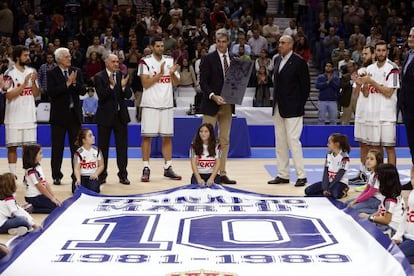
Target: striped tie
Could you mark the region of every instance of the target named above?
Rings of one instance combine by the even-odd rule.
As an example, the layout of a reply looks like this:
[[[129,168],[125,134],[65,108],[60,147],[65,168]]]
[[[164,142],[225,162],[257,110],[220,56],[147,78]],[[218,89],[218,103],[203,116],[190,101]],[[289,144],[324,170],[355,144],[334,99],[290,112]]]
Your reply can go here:
[[[226,54],[223,54],[223,59],[224,71],[224,75],[226,75],[229,68],[229,65],[227,59]]]

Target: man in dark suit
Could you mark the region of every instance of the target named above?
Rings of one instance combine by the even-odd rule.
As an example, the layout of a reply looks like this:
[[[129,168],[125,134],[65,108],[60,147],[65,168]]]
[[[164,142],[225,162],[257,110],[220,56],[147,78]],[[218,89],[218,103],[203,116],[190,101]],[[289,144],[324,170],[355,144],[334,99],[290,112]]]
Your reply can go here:
[[[104,158],[105,167],[104,171],[101,175],[101,183],[106,183],[108,160],[108,155],[111,131],[114,132],[117,156],[117,165],[119,170],[118,175],[121,184],[129,185],[127,169],[127,152],[128,140],[127,125],[130,121],[130,119],[125,99],[128,99],[133,95],[128,84],[129,75],[123,76],[119,69],[119,60],[117,56],[113,54],[109,54],[105,61],[106,68],[95,75],[95,86],[99,100],[96,115],[96,122],[98,126],[98,146],[102,151]]]
[[[236,181],[229,179],[226,173],[226,164],[229,148],[229,141],[232,118],[232,112],[234,112],[234,105],[227,104],[221,94],[222,86],[223,88],[225,74],[230,65],[230,58],[228,48],[230,42],[228,32],[224,29],[220,29],[216,31],[216,46],[217,50],[209,54],[202,57],[200,65],[200,86],[203,93],[203,99],[201,105],[200,110],[203,115],[203,123],[211,123],[214,127],[218,122],[218,138],[222,148],[222,153],[220,161],[220,183],[227,184],[236,184]]]
[[[60,186],[63,176],[61,169],[63,155],[65,135],[68,133],[69,143],[72,157],[77,148],[74,144],[75,139],[81,127],[82,118],[82,114],[79,95],[85,95],[86,91],[83,84],[82,74],[79,68],[71,67],[71,56],[68,48],[57,48],[54,53],[57,66],[47,72],[47,93],[50,98],[51,104],[50,114],[51,134],[52,143],[51,164],[53,183]],[[72,192],[74,188],[73,161],[72,163]]]
[[[413,168],[414,170],[414,27],[411,29],[407,40],[410,50],[403,64],[402,70],[401,83],[401,88],[398,97],[398,102],[401,109],[406,130],[407,138],[412,160]],[[411,181],[403,185],[403,189],[414,189]]]
[[[275,59],[274,74],[273,111],[275,126],[276,149],[278,174],[275,179],[268,181],[268,184],[276,184],[289,183],[289,156],[288,152],[290,148],[298,180],[297,178],[295,186],[305,186],[307,181],[303,163],[302,148],[300,138],[303,126],[304,107],[310,92],[310,78],[307,63],[299,56],[293,53],[293,37],[285,35],[279,39],[279,54]]]

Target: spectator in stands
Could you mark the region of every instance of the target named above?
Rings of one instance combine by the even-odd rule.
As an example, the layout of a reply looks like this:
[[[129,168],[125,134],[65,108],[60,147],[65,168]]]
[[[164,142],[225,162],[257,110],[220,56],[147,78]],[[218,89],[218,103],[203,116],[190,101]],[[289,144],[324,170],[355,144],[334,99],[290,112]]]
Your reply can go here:
[[[335,17],[340,18],[342,15],[342,1],[334,0],[329,0],[327,3],[327,12],[329,16],[329,18],[328,19],[331,24],[334,24],[335,19],[334,19]]]
[[[128,73],[131,77],[132,76],[132,72],[136,70],[138,66],[138,61],[141,57],[141,53],[139,52],[138,47],[137,41],[135,37],[135,35],[134,33],[132,39],[130,36],[130,46],[127,48],[129,49],[125,54],[125,61],[127,64],[128,69]]]
[[[86,77],[86,81],[89,86],[93,86],[94,82],[94,77],[96,73],[100,72],[103,68],[104,66],[102,60],[100,56],[97,52],[93,51],[92,50],[85,66]]]
[[[84,98],[83,101],[82,106],[84,118],[83,122],[89,124],[95,123],[95,115],[97,110],[98,104],[98,99],[93,95],[95,95],[95,91],[94,87],[88,87],[87,91],[88,97]]]
[[[160,36],[161,36],[163,31],[162,27],[158,24],[158,19],[154,18],[152,18],[151,23],[148,29],[153,31],[155,35]]]
[[[344,24],[341,21],[341,17],[335,16],[333,17],[333,21],[331,25],[333,27],[336,29],[336,33],[341,39],[345,39],[345,36],[346,32]]]
[[[314,43],[312,43],[313,47],[312,51],[313,63],[316,67],[320,69],[321,67],[321,63],[323,60],[323,42],[324,38],[328,35],[328,31],[330,27],[330,24],[326,17],[325,13],[320,11],[319,15],[319,19],[315,24],[313,28],[314,38]]]
[[[209,18],[211,26],[211,28],[213,31],[219,29],[217,28],[223,27],[227,20],[227,17],[224,11],[220,9],[222,8],[219,3],[215,3],[213,9],[214,10],[210,13]]]
[[[293,39],[297,34],[298,30],[297,29],[296,20],[294,19],[290,19],[289,22],[289,26],[284,30],[283,35],[288,35],[292,36]]]
[[[325,64],[325,72],[317,77],[316,81],[315,86],[319,91],[318,101],[319,105],[318,118],[318,123],[324,126],[326,118],[326,114],[328,114],[329,125],[336,125],[338,109],[337,104],[340,88],[340,79],[334,71],[335,69],[332,61],[327,61]]]
[[[297,42],[295,45],[295,53],[299,55],[308,63],[311,56],[311,51],[309,47],[308,42],[306,37],[302,35],[301,34],[298,38]]]
[[[341,94],[339,98],[338,102],[343,109],[343,112],[341,118],[341,125],[349,125],[352,114],[355,113],[357,97],[353,95],[352,91],[354,84],[354,80],[356,77],[358,66],[353,60],[349,60],[345,67],[341,67],[341,75],[340,80]]]
[[[330,60],[331,56],[333,50],[337,48],[339,43],[340,38],[336,35],[336,30],[333,28],[335,27],[330,27],[329,30],[328,36],[324,37],[322,45],[322,50],[321,61],[323,64],[328,60]]]
[[[30,55],[29,53],[30,59],[30,66],[37,70],[39,69],[41,65],[45,62],[44,55],[40,44],[31,43],[29,46]]]
[[[262,49],[260,52],[260,56],[255,60],[255,71],[258,72],[260,67],[260,66],[264,66],[266,68],[266,72],[267,74],[271,74],[273,71],[274,64],[272,62],[271,58],[270,58],[267,50],[266,49]]]
[[[353,51],[358,43],[359,43],[362,45],[366,45],[366,40],[365,35],[361,33],[360,26],[358,25],[354,25],[354,33],[351,34],[349,38],[348,45],[350,50]]]
[[[182,38],[177,39],[177,43],[176,48],[172,50],[171,55],[175,62],[176,63],[181,66],[183,64],[183,60],[186,59],[188,60],[189,58],[189,54],[186,46]]]
[[[245,47],[247,44],[245,45],[240,45],[239,47],[239,51],[238,56],[240,59],[241,60],[247,61],[251,61],[251,57],[245,53]]]
[[[262,32],[263,36],[267,39],[268,45],[270,45],[274,43],[279,40],[280,36],[280,30],[278,25],[274,24],[274,19],[272,16],[268,16],[266,20],[266,22],[267,24],[263,26]]]
[[[27,39],[26,34],[26,32],[22,29],[18,31],[17,36],[14,36],[12,40],[12,44],[15,45],[25,45],[26,39]]]
[[[95,120],[98,126],[98,146],[102,151],[105,166],[104,170],[100,176],[101,184],[105,183],[107,178],[108,158],[111,132],[114,132],[117,157],[117,161],[119,182],[125,185],[129,185],[130,181],[128,180],[127,163],[128,132],[127,125],[130,121],[130,119],[125,99],[129,99],[132,95],[130,87],[128,83],[129,79],[129,75],[123,75],[119,70],[119,58],[113,54],[109,54],[105,61],[105,69],[96,74],[94,79],[96,91],[99,99],[97,111],[95,116]]]
[[[411,28],[408,37],[408,46],[410,50],[404,61],[402,68],[401,83],[401,88],[398,101],[401,109],[406,130],[407,140],[411,155],[412,164],[414,169],[414,92],[413,94],[414,86],[414,78],[412,77],[414,73],[414,28]],[[410,181],[404,185],[404,189],[412,189],[414,184]]]
[[[7,36],[11,37],[13,33],[14,21],[14,15],[12,11],[8,6],[7,1],[5,1],[0,4],[0,36]]]
[[[253,35],[248,41],[249,46],[250,44],[251,50],[251,57],[254,59],[259,57],[262,49],[268,50],[267,44],[267,40],[261,35],[260,34],[260,30],[257,28],[256,27],[253,31]]]
[[[358,66],[362,65],[363,61],[362,53],[363,47],[364,46],[359,43],[357,43],[357,44],[354,51],[352,53],[351,58]]]
[[[82,115],[79,95],[85,95],[86,92],[83,85],[84,84],[82,74],[79,68],[71,67],[71,56],[68,48],[59,48],[55,50],[55,59],[58,66],[48,71],[47,72],[47,92],[50,98],[51,103],[50,112],[50,116],[52,149],[51,156],[51,164],[53,183],[60,186],[63,176],[61,168],[63,157],[64,144],[66,133],[68,133],[69,143],[72,157],[77,148],[74,144],[75,138],[81,127]],[[74,185],[73,164],[72,162],[72,185]]]
[[[99,36],[95,36],[93,39],[93,44],[88,47],[86,53],[86,58],[90,58],[90,54],[93,52],[95,52],[101,56],[99,57],[104,57],[107,53],[106,49],[101,45],[100,46],[99,40],[100,40]]]
[[[24,29],[27,33],[30,27],[35,33],[40,33],[39,25],[35,18],[33,14],[29,14],[27,18],[27,22],[24,25]]]
[[[359,5],[359,0],[354,0],[352,5],[349,6],[349,14],[348,12],[349,19],[349,23],[352,25],[359,25],[364,22],[363,21],[365,12],[364,8]]]
[[[189,63],[188,59],[184,57],[182,60],[182,64],[179,69],[180,73],[180,77],[179,84],[180,87],[195,87],[197,83],[197,81],[195,73],[193,66]]]
[[[99,21],[97,20],[92,20],[92,22],[91,26],[87,29],[86,34],[87,39],[88,37],[88,43],[90,44],[94,44],[95,37],[98,37],[98,46],[99,44],[99,38],[101,34],[103,31],[99,26]]]
[[[83,58],[82,54],[79,50],[75,49],[73,40],[71,40],[67,42],[67,47],[69,50],[71,55],[71,59],[72,65],[76,67],[81,68],[83,67]]]
[[[273,102],[273,112],[274,116],[277,159],[278,174],[275,179],[268,181],[268,184],[276,184],[289,183],[289,150],[290,148],[298,179],[297,179],[295,186],[305,186],[307,181],[303,161],[301,144],[299,139],[302,131],[303,123],[304,107],[309,95],[310,89],[310,82],[308,66],[305,61],[293,52],[293,41],[292,37],[283,35],[279,41],[279,55],[275,58],[274,79]],[[291,101],[293,95],[296,100]]]
[[[379,30],[375,26],[370,28],[370,34],[366,39],[366,45],[372,46],[374,47],[377,41],[381,40],[381,34]]]
[[[33,43],[40,44],[42,49],[43,49],[43,37],[36,35],[36,34],[33,29],[29,28],[27,31],[28,36],[26,40],[25,41],[24,45],[27,47],[29,47],[30,43],[35,42]]]
[[[54,57],[52,53],[47,53],[46,56],[46,62],[40,66],[39,70],[38,71],[38,79],[39,87],[41,91],[41,102],[48,101],[47,92],[47,71],[48,71],[56,67],[57,65],[54,61]]]
[[[175,49],[177,42],[174,38],[171,37],[170,32],[171,34],[170,30],[166,29],[163,32],[163,36],[164,50],[167,51],[173,51]]]
[[[271,81],[270,77],[271,73],[270,72],[265,65],[260,65],[258,69],[256,71],[257,83],[256,87],[255,96],[254,106],[259,107],[269,107],[271,106],[270,97],[270,89]]]
[[[6,98],[5,117],[4,121],[6,138],[5,145],[7,149],[8,164],[10,172],[16,175],[17,147],[37,143],[36,116],[35,97],[40,96],[40,91],[37,80],[37,71],[27,66],[30,62],[29,49],[21,45],[19,45],[14,48],[13,54],[14,66],[4,74],[5,78],[2,90],[6,92]]]
[[[171,16],[168,12],[167,8],[166,8],[165,4],[161,3],[160,8],[158,20],[159,24],[164,32],[167,28],[171,22]]]
[[[203,114],[203,123],[211,123],[214,127],[218,122],[218,134],[219,142],[222,147],[222,154],[220,164],[220,183],[227,184],[236,184],[236,181],[230,179],[227,175],[226,168],[226,164],[229,148],[229,139],[232,120],[232,112],[234,112],[234,105],[228,104],[221,95],[221,92],[226,72],[231,65],[231,60],[229,54],[228,47],[230,42],[228,32],[224,29],[217,30],[215,35],[216,39],[216,51],[210,53],[203,57],[200,66],[200,85],[204,95],[201,107],[201,111]],[[223,68],[223,71],[216,69],[218,68]]]
[[[332,50],[331,57],[331,61],[333,62],[334,68],[335,70],[339,70],[338,62],[343,59],[344,59],[345,52],[349,52],[345,47],[345,41],[342,39],[340,39],[338,43],[338,47]]]
[[[338,67],[334,69],[337,70],[339,70],[339,77],[341,77],[342,73],[342,68],[346,68],[346,65],[351,61],[351,55],[349,51],[347,50],[344,52],[343,59],[338,61]]]
[[[244,46],[244,50],[245,54],[249,55],[250,57],[251,53],[251,47],[247,42],[246,44],[246,40],[244,32],[240,32],[238,36],[238,43],[233,45],[231,49],[231,53],[236,56],[238,56],[239,52],[239,48],[241,44],[242,45]]]
[[[120,59],[125,60],[125,55],[123,50],[121,49],[119,44],[117,40],[113,40],[112,43],[110,53],[114,54],[115,55]]]

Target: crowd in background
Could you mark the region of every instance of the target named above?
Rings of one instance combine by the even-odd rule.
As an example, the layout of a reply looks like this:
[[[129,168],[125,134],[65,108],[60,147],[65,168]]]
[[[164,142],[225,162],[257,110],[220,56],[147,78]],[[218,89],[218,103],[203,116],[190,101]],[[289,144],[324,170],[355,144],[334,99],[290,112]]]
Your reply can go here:
[[[346,70],[346,64],[351,60],[360,66],[362,59],[362,48],[366,45],[374,45],[377,40],[387,40],[389,51],[389,59],[400,65],[406,54],[406,41],[412,20],[411,6],[413,1],[374,0],[322,1],[317,0],[301,1],[278,1],[278,14],[270,17],[267,11],[268,1],[261,0],[228,1],[224,0],[200,1],[164,0],[139,0],[99,1],[95,0],[37,1],[19,0],[21,1],[0,1],[0,40],[1,71],[13,65],[11,55],[13,46],[22,44],[30,48],[31,66],[38,70],[40,87],[43,91],[41,101],[49,101],[43,92],[47,90],[45,72],[55,66],[52,54],[57,47],[66,47],[70,49],[73,66],[79,67],[84,75],[85,82],[89,87],[94,87],[94,75],[104,68],[103,59],[110,53],[117,55],[121,63],[120,70],[124,73],[132,74],[152,39],[156,36],[164,37],[165,54],[171,55],[182,68],[179,70],[189,72],[182,85],[198,87],[199,58],[203,55],[214,50],[214,31],[223,27],[228,30],[230,37],[230,51],[233,55],[255,62],[249,85],[257,88],[254,106],[271,106],[271,98],[269,90],[272,85],[273,63],[272,59],[277,53],[279,37],[284,34],[292,35],[295,41],[294,51],[303,57],[311,65],[323,72],[325,61],[332,61],[334,70],[339,73]],[[275,16],[291,18],[288,27],[283,29],[275,23]]]

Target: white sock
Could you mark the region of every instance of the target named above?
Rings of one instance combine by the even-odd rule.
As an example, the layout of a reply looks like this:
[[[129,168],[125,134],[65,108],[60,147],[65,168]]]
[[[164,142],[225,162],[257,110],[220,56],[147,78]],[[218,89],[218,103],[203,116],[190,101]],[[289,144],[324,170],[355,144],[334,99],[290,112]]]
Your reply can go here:
[[[166,162],[165,160],[164,169],[168,169],[171,165],[172,167],[172,160],[167,160]]]
[[[149,161],[143,161],[143,163],[144,169],[146,167],[150,168]]]
[[[11,163],[7,164],[9,165],[9,171],[14,174],[16,175],[16,163]]]

